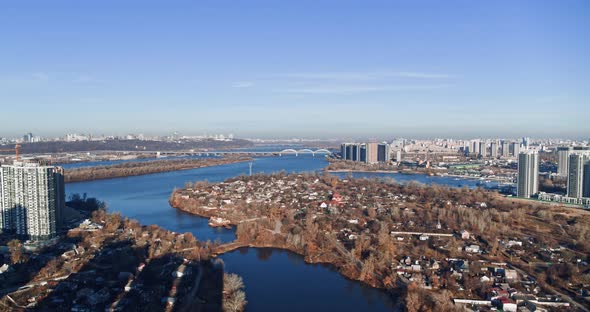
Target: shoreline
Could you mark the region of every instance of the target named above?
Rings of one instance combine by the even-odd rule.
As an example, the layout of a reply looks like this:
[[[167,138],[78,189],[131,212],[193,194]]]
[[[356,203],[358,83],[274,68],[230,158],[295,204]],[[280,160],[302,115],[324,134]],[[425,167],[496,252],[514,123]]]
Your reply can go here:
[[[305,263],[310,264],[324,264],[333,266],[342,276],[350,280],[359,282],[367,286],[384,291],[389,294],[395,295],[399,296],[403,288],[399,283],[393,288],[388,288],[376,282],[382,280],[374,276],[370,279],[361,279],[361,273],[356,264],[346,262],[340,258],[321,252],[317,254],[308,254],[303,250],[294,246],[287,244],[266,243],[254,241],[242,242],[236,232],[236,240],[218,246],[219,251],[212,252],[214,257],[228,253],[241,248],[268,248],[280,250],[285,250],[296,254],[302,257]],[[171,196],[169,202],[172,208],[192,215],[207,219],[215,215],[214,210],[205,210],[201,209],[194,211],[187,209],[181,204],[187,199],[183,199],[179,193],[174,192]],[[228,219],[235,234],[238,225],[241,221]]]
[[[390,236],[400,233],[414,235],[430,228],[427,222],[400,227],[404,232],[391,232],[391,224],[403,219],[398,210],[391,213],[396,219],[385,219],[378,229],[365,216],[374,220],[376,214],[388,212],[372,210],[354,212],[354,208],[376,204],[371,198],[360,198],[352,203],[348,201],[356,195],[356,191],[362,188],[366,192],[380,195],[376,205],[401,205],[410,207],[418,217],[427,214],[432,208],[430,202],[453,211],[453,215],[443,217],[442,223],[454,233],[459,233],[472,215],[461,217],[466,207],[489,212],[487,207],[478,203],[491,203],[499,212],[490,211],[498,216],[518,208],[521,218],[531,216],[531,223],[538,226],[534,233],[516,219],[508,226],[496,230],[518,239],[521,235],[530,235],[540,243],[527,247],[519,260],[530,262],[532,258],[528,254],[542,248],[543,244],[571,244],[571,237],[567,232],[544,240],[545,233],[554,232],[561,224],[547,223],[555,215],[564,213],[573,218],[584,218],[588,216],[573,210],[554,210],[542,216],[535,215],[543,206],[518,204],[494,192],[487,192],[481,189],[470,189],[456,190],[451,188],[431,189],[437,192],[434,198],[427,187],[420,189],[394,184],[384,189],[381,181],[353,181],[342,187],[336,177],[317,174],[313,176],[297,176],[280,174],[230,180],[217,184],[197,184],[172,193],[168,202],[174,208],[201,217],[214,217],[223,218],[236,226],[236,239],[213,250],[213,254],[223,254],[242,247],[267,248],[290,251],[302,256],[306,264],[324,263],[332,266],[347,279],[361,282],[366,285],[394,293],[404,289],[412,279],[406,272],[428,272],[429,264],[414,262],[420,265],[420,269],[408,268],[410,260],[403,260],[404,255],[413,258],[429,253],[432,258],[422,260],[439,263],[438,268],[447,269],[453,267],[453,258],[467,257],[472,253],[466,248],[471,246],[469,240],[483,250],[495,250],[490,243],[497,237],[497,233],[478,228],[474,221],[466,230],[473,231],[469,238],[460,237],[448,242],[425,244],[415,239],[405,247]],[[482,253],[478,258],[490,266],[502,261],[520,268],[521,261],[514,262],[502,248],[499,253]],[[447,247],[448,252],[432,254],[432,250],[438,253],[437,245],[454,247],[457,243],[460,249]],[[458,196],[465,197],[464,202],[448,203]],[[521,275],[537,276],[535,272],[525,269]],[[400,263],[403,275],[393,265],[396,260]],[[403,194],[398,197],[381,195],[389,191],[392,194]],[[456,296],[458,293],[438,293],[442,296]],[[439,273],[442,283],[450,278]],[[576,248],[572,250],[578,255],[584,251]],[[297,199],[302,199],[298,204],[289,205]],[[298,210],[305,212],[301,217],[297,217]],[[406,204],[405,198],[413,196],[408,202],[415,204]],[[331,217],[332,214],[342,214],[341,217]],[[324,200],[335,206],[326,206]],[[349,224],[360,224],[355,228]]]
[[[492,180],[496,182],[501,182],[512,183],[514,182],[509,182],[502,179],[485,177],[476,177],[460,175],[444,173],[444,174],[433,173],[433,175],[429,175],[428,173],[424,172],[407,171],[395,170],[350,170],[344,169],[332,170],[324,169],[323,172],[334,173],[349,173],[347,172],[355,173],[379,173],[396,174],[394,173],[405,175],[423,175],[439,177],[444,177],[457,178],[469,180]]]
[[[333,173],[346,173],[350,172],[355,173],[396,173],[406,175],[429,175],[429,173],[425,172],[408,171],[398,170],[359,170],[341,169],[333,170],[327,169],[323,169],[324,172]],[[444,176],[434,172],[432,176]]]
[[[167,160],[157,160],[141,162],[133,162],[106,166],[84,167],[64,170],[64,179],[66,184],[73,183],[122,178],[169,172],[188,170],[225,165],[250,161],[253,158],[247,157],[240,157],[238,158],[204,159],[182,160],[175,159]],[[162,167],[154,167],[154,166],[162,165]]]

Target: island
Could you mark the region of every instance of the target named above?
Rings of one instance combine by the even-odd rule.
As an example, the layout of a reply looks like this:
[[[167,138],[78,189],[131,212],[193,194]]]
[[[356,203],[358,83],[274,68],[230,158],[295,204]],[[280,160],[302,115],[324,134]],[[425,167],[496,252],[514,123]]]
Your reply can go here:
[[[182,159],[171,159],[131,162],[102,166],[84,167],[64,170],[65,181],[66,183],[116,178],[166,172],[199,168],[229,164],[250,161],[251,157],[235,156],[226,156],[228,157],[214,158]]]
[[[171,194],[170,203],[173,208],[210,219],[212,224],[221,223],[235,227],[237,239],[233,242],[217,246],[210,251],[214,255],[245,247],[281,248],[300,254],[310,263],[330,263],[346,277],[403,297],[407,311],[454,311],[463,304],[495,307],[507,310],[527,304],[543,307],[564,308],[572,306],[585,311],[589,306],[588,300],[579,294],[586,292],[590,281],[590,230],[590,212],[583,210],[503,197],[499,193],[476,189],[431,186],[374,179],[340,179],[331,175],[314,173],[294,174],[279,173],[266,175],[241,176],[218,183],[197,182]]]

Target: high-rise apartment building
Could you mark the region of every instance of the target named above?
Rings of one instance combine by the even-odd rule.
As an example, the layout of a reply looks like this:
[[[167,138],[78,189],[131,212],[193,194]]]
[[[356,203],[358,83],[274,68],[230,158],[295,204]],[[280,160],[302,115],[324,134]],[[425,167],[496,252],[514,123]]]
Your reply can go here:
[[[525,150],[528,150],[529,149],[530,139],[529,137],[523,137],[522,140],[522,145]]]
[[[492,141],[490,145],[490,157],[493,158],[497,158],[498,156],[498,142],[496,141]]]
[[[472,154],[476,155],[476,156],[480,154],[480,141],[478,140],[472,140],[470,146],[470,151],[469,149],[470,154]]]
[[[575,198],[590,197],[590,175],[586,175],[590,172],[590,154],[587,152],[574,152],[569,156],[567,182],[567,196]]]
[[[390,160],[390,145],[386,143],[342,143],[341,146],[341,156],[343,160],[347,160],[371,163],[386,162]]]
[[[347,144],[346,149],[346,160],[352,160],[353,154],[353,145],[355,144]]]
[[[352,145],[352,149],[351,160],[354,161],[360,161],[361,157],[361,145],[359,144],[354,144]]]
[[[382,143],[378,145],[378,157],[377,161],[380,162],[389,162],[391,158],[390,152],[390,148],[389,144],[385,143]]]
[[[518,167],[517,190],[517,197],[529,198],[533,195],[538,194],[539,174],[539,160],[538,153],[534,152],[523,152],[518,155]]]
[[[590,199],[590,162],[586,162],[584,165],[583,176],[584,176],[583,181],[583,197],[589,197]]]
[[[485,142],[479,142],[479,155],[482,157],[486,157],[487,155],[487,142],[483,141]]]
[[[29,132],[30,133],[26,133],[23,137],[23,142],[33,142],[33,138],[34,138],[33,134]]]
[[[347,143],[343,143],[342,142],[340,151],[341,155],[341,159],[346,160],[347,158],[347,148],[348,144]]]
[[[17,162],[12,165],[1,165],[0,170],[0,231],[9,232],[32,239],[45,239],[54,237],[57,233],[65,203],[65,197],[63,171],[60,167],[46,166],[34,163],[27,163]]]
[[[519,156],[520,152],[520,143],[518,142],[512,142],[510,146],[511,155],[517,157]]]
[[[509,143],[508,141],[502,141],[501,146],[501,156],[505,158],[508,158],[510,156],[510,152]]]
[[[368,150],[366,145],[364,144],[358,144],[359,154],[358,159],[355,161],[366,162],[367,162],[367,156],[368,156],[367,152]]]
[[[378,143],[367,143],[366,146],[366,162],[371,164],[379,162],[378,161]]]
[[[569,157],[571,153],[572,149],[571,147],[558,147],[557,149],[558,159],[558,163],[557,174],[564,177],[568,176],[568,169]]]

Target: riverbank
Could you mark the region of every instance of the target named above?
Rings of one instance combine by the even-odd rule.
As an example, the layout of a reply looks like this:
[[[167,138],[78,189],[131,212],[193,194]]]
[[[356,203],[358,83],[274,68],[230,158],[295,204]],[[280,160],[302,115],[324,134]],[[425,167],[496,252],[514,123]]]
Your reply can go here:
[[[290,312],[307,311],[351,311],[384,312],[392,310],[399,298],[389,296],[385,292],[346,278],[340,274],[331,265],[307,264],[301,256],[285,250],[262,248],[247,248],[221,254],[217,257],[223,261],[227,272],[237,273],[242,276],[246,288],[249,311],[271,312],[278,311]],[[120,212],[123,216],[137,220],[142,224],[156,224],[166,229],[179,233],[190,232],[201,241],[211,241],[230,242],[236,240],[235,229],[215,228],[208,226],[208,219],[173,209],[169,205],[169,198],[172,190],[186,187],[187,182],[206,181],[210,183],[221,182],[228,179],[249,174],[249,162],[157,174],[66,184],[67,195],[78,193],[103,199],[108,205],[109,211]],[[283,157],[257,157],[253,164],[253,173],[289,172],[300,173],[320,171],[327,163],[324,157],[314,157],[310,155],[283,155]],[[270,293],[269,289],[277,290]]]
[[[481,189],[455,188],[432,185],[401,184],[375,179],[341,179],[328,175],[304,173],[295,175],[277,174],[235,178],[214,184],[199,182],[176,191],[170,197],[170,205],[179,210],[206,218],[223,218],[235,226],[237,239],[233,242],[218,247],[213,253],[219,254],[243,247],[272,248],[288,250],[303,256],[306,263],[325,263],[333,265],[344,277],[395,293],[409,284],[414,288],[437,289],[436,295],[483,300],[488,297],[487,291],[473,292],[484,287],[481,281],[486,279],[498,285],[514,283],[518,278],[491,275],[487,272],[520,268],[524,279],[528,275],[541,280],[540,287],[550,294],[555,289],[570,290],[567,282],[578,280],[576,275],[544,279],[542,273],[534,267],[522,266],[542,256],[548,246],[567,246],[572,256],[557,266],[570,267],[576,258],[585,258],[590,246],[582,242],[587,238],[587,233],[579,230],[590,224],[590,214],[565,208],[514,201]],[[461,263],[468,262],[482,266],[482,270],[464,270]],[[444,274],[454,270],[458,276]],[[459,288],[473,290],[468,293],[462,292]],[[462,284],[457,288],[445,286]],[[542,286],[549,283],[554,288]]]
[[[332,173],[345,173],[349,172],[356,173],[381,173],[385,174],[389,173],[396,174],[419,175],[437,176],[450,177],[464,179],[479,180],[494,181],[500,183],[512,183],[514,177],[499,177],[486,174],[459,174],[452,170],[442,167],[434,168],[418,167],[411,168],[405,167],[401,167],[383,163],[375,164],[368,164],[363,162],[353,161],[346,161],[334,159],[329,159],[328,166],[324,170],[325,172]]]
[[[314,244],[304,246],[292,244],[283,239],[284,235],[280,231],[280,226],[275,225],[273,230],[268,229],[274,227],[271,225],[264,226],[263,222],[271,220],[266,218],[249,219],[228,219],[230,225],[236,227],[236,234],[237,238],[235,241],[217,246],[212,250],[212,254],[216,256],[242,248],[267,248],[285,250],[302,256],[305,262],[311,264],[327,264],[331,265],[341,274],[348,279],[361,282],[376,289],[386,290],[392,295],[398,296],[401,292],[402,288],[387,288],[383,282],[382,277],[374,273],[363,275],[362,269],[362,264],[356,261],[348,261],[344,260],[350,257],[347,250],[342,247],[335,247],[337,249],[329,252],[317,248],[313,246]],[[213,209],[190,209],[189,199],[183,197],[178,193],[173,193],[170,199],[170,205],[174,208],[190,214],[205,218],[210,218],[217,215],[217,211]],[[259,238],[256,240],[250,240],[242,234],[244,233],[237,229],[239,227],[251,227],[260,227],[255,235]]]
[[[65,169],[65,182],[67,183],[117,178],[132,176],[137,176],[149,174],[201,168],[250,161],[251,157],[226,157],[222,158],[190,159],[157,160],[140,162],[131,162],[105,166],[85,167],[70,169]]]
[[[421,171],[403,170],[392,169],[390,170],[386,170],[354,169],[339,169],[335,170],[325,169],[324,172],[333,173],[346,173],[350,172],[355,173],[392,173],[412,175],[418,175],[441,176],[452,176],[450,175],[443,174],[432,172]],[[475,179],[475,178],[466,176],[462,178],[468,178]]]
[[[210,259],[212,244],[196,240],[190,233],[175,233],[153,225],[145,226],[116,214],[108,214],[103,210],[98,210],[87,221],[72,229],[68,233],[53,240],[52,245],[13,259],[9,271],[4,273],[0,290],[0,306],[13,310],[82,310],[103,311],[115,308],[119,310],[133,310],[140,305],[144,311],[169,311],[191,307],[201,311],[221,311],[223,303],[228,299],[224,294],[224,268],[219,261]]]

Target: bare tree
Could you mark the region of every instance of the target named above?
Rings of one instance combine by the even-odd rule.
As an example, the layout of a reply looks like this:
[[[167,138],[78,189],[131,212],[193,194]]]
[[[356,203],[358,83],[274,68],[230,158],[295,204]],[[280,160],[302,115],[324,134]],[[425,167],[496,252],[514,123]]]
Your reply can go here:
[[[22,246],[21,242],[17,239],[14,239],[10,241],[9,240],[8,245],[11,257],[11,261],[13,264],[20,263],[23,259],[23,255]]]

